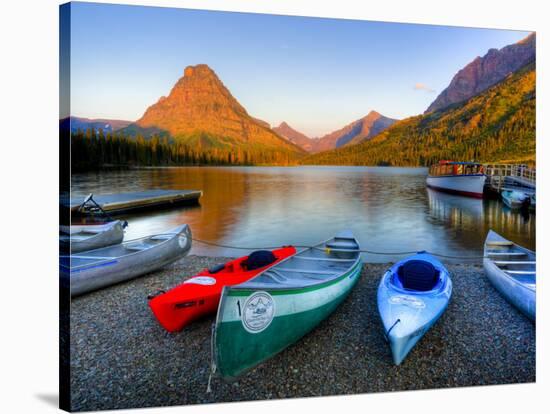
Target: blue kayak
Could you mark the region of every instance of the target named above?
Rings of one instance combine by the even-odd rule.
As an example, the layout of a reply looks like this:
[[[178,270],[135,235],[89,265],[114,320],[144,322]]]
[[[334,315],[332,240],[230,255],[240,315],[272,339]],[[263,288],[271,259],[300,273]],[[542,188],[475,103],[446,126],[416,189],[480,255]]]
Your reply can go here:
[[[448,271],[441,262],[428,253],[420,252],[393,265],[383,276],[378,289],[377,302],[386,337],[390,345],[394,362],[397,366],[402,362],[413,347],[439,318],[447,307],[452,293],[452,283]]]

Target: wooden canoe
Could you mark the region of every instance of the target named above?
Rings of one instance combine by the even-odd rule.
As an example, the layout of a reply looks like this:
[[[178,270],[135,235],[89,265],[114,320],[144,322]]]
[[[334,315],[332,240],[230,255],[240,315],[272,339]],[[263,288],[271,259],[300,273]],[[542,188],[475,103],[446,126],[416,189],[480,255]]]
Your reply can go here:
[[[358,243],[352,233],[348,231],[341,233],[327,241],[306,249],[286,259],[244,283],[224,288],[218,310],[213,339],[215,366],[220,375],[225,379],[235,378],[281,351],[305,335],[331,314],[346,297],[358,280],[362,266]]]
[[[484,247],[484,269],[488,278],[493,285],[508,301],[522,312],[529,318],[534,321],[536,320],[536,253],[513,242],[504,238],[495,232],[490,230],[487,236]]]

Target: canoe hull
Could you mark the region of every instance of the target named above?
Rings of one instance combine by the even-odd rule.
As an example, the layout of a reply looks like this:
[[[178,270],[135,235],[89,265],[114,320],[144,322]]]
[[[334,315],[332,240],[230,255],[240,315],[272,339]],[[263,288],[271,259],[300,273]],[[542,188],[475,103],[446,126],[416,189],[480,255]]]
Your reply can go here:
[[[394,365],[400,365],[412,349],[430,328],[437,322],[448,306],[452,292],[452,282],[446,269],[435,259],[433,264],[438,263],[437,267],[442,273],[442,284],[437,290],[425,292],[418,292],[398,288],[390,281],[397,269],[404,261],[397,263],[389,270],[383,276],[378,289],[377,298],[378,309],[386,336],[391,348]],[[427,259],[423,253],[410,258],[423,260]]]
[[[224,269],[213,274],[207,269],[188,279],[178,286],[150,300],[149,305],[153,313],[161,325],[169,332],[177,332],[193,321],[202,317],[216,312],[218,307],[223,287],[238,284],[250,279],[259,273],[275,265],[284,259],[296,253],[296,249],[292,247],[285,247],[272,251],[277,260],[271,264],[254,270],[243,270],[241,263],[249,257],[247,256],[226,263]]]
[[[525,195],[521,196],[512,191],[503,191],[501,195],[503,203],[508,207],[513,210],[521,209],[525,204],[528,197]]]
[[[252,290],[230,290],[223,295],[218,312],[218,321],[214,335],[216,366],[221,376],[227,379],[235,378],[278,353],[304,336],[330,315],[347,296],[359,278],[362,266],[360,258],[347,272],[327,286],[292,290],[265,290],[260,292]],[[256,321],[250,324],[247,320],[248,304],[254,303],[255,295],[259,295],[268,304],[267,317],[271,319],[267,325],[258,331]],[[259,317],[260,326],[264,323]]]
[[[521,283],[516,279],[507,274],[495,264],[494,260],[486,257],[483,262],[485,273],[490,282],[495,288],[505,299],[519,310],[532,321],[536,321],[536,289],[527,286]],[[487,256],[489,250],[487,246],[487,242],[494,241],[499,242],[507,240],[491,230],[487,237],[485,248],[485,256]],[[515,244],[515,248],[526,253],[526,257],[532,260],[536,260],[536,254],[533,252]],[[501,258],[510,259],[509,257],[501,256]]]
[[[483,196],[484,187],[486,176],[482,174],[477,174],[473,175],[440,176],[428,176],[426,180],[427,186],[440,191],[478,198],[482,198]]]
[[[70,280],[71,296],[76,296],[138,277],[156,270],[186,256],[191,248],[191,230],[186,224],[165,235],[171,235],[170,239],[148,249],[124,256],[112,258],[88,265],[71,268],[69,272]],[[102,248],[82,253],[102,252]]]
[[[62,230],[64,234],[60,239],[63,247],[73,253],[86,251],[121,243],[124,237],[124,229],[121,221],[117,220],[101,225],[92,225],[62,226]]]

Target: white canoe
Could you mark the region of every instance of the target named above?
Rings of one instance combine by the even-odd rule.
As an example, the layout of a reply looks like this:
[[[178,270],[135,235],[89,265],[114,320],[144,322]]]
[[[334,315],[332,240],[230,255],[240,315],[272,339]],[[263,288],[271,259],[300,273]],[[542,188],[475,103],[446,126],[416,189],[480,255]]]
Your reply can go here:
[[[105,224],[87,225],[82,225],[60,226],[60,241],[63,247],[73,253],[100,248],[121,243],[124,236],[124,231],[123,224],[119,219]]]
[[[485,242],[484,251],[484,267],[486,275],[493,285],[502,295],[506,299],[532,320],[536,320],[536,253],[504,238],[490,229]]]
[[[189,252],[192,243],[190,227],[185,224],[165,233],[154,235],[120,244],[61,257],[62,286],[67,283],[67,277],[70,284],[71,296],[79,295],[117,283],[125,281],[156,270],[177,260],[184,256]]]

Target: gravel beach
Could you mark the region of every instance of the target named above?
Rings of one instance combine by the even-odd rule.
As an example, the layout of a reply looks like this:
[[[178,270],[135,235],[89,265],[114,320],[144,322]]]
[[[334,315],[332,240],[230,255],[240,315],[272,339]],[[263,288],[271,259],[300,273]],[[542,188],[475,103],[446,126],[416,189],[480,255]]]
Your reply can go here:
[[[384,340],[376,304],[376,292],[380,278],[389,264],[365,264],[360,281],[342,305],[326,320],[297,343],[231,384],[213,377],[211,394],[206,392],[210,368],[211,327],[215,315],[193,324],[176,334],[167,333],[155,320],[147,304],[147,295],[176,285],[204,268],[229,259],[197,256],[188,256],[159,272],[73,299],[71,309],[71,386],[72,410],[77,411],[300,397],[304,397],[480,385],[533,382],[536,378],[535,359],[535,326],[502,298],[486,279],[481,265],[448,265],[453,281],[453,294],[449,308],[398,368],[393,365],[389,347]]]

